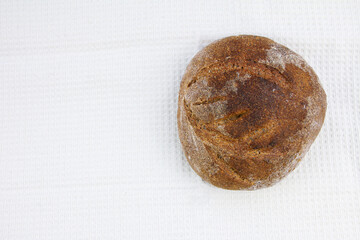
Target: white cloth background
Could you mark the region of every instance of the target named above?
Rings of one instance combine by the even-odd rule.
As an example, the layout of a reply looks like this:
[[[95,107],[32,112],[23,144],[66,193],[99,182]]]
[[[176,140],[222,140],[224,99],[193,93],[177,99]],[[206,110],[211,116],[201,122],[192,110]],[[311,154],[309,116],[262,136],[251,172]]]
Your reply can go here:
[[[360,239],[360,233],[360,36],[360,1],[354,1],[154,1],[40,1],[0,1],[0,239],[67,239],[182,239],[210,239]],[[251,192],[221,190],[204,183],[191,169],[184,158],[178,138],[176,126],[177,95],[181,78],[187,63],[200,47],[214,39],[237,34],[252,34],[265,36],[285,45],[302,55],[315,70],[321,80],[328,97],[328,112],[321,133],[300,166],[289,176],[274,187]]]

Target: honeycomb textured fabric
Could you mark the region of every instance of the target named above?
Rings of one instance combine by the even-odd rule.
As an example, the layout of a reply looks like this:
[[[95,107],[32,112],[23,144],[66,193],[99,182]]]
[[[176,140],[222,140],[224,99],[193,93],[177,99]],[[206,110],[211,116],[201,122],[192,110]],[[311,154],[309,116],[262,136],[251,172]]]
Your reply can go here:
[[[91,0],[64,1],[17,0],[13,1],[0,1],[0,240],[72,240],[87,239],[184,240],[292,239],[358,240],[360,232],[360,96],[360,10],[359,1],[292,1],[244,0],[205,1]],[[327,95],[328,106],[324,125],[308,153],[295,170],[275,186],[255,191],[226,191],[206,183],[191,169],[182,151],[177,130],[177,104],[180,82],[186,67],[197,52],[216,39],[242,34],[265,36],[287,47],[302,56],[315,71]]]
[[[309,149],[319,132],[324,121],[326,109],[326,95],[320,84],[314,71],[299,55],[287,48],[267,38],[257,36],[241,35],[229,37],[215,41],[204,48],[192,59],[186,70],[180,86],[177,117],[178,121],[179,135],[187,159],[193,169],[205,180],[219,187],[232,190],[238,190],[243,189],[252,190],[270,186],[278,182],[295,168]]]

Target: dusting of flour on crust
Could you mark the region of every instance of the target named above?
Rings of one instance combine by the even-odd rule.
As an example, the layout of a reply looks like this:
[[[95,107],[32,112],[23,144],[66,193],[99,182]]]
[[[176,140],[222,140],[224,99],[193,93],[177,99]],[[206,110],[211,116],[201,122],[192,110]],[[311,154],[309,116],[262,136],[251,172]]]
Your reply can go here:
[[[309,72],[306,66],[304,59],[299,55],[295,53],[289,49],[273,44],[267,52],[267,56],[265,61],[260,62],[276,68],[280,68],[284,72],[286,68],[286,64],[292,64],[301,69],[305,71]]]
[[[283,73],[286,69],[286,64],[292,64],[306,72],[310,75],[314,82],[316,79],[322,88],[323,87],[320,80],[317,77],[314,72],[311,68],[302,57],[291,50],[282,46],[276,45],[278,44],[273,44],[267,52],[267,56],[265,60],[260,60],[259,62],[273,67],[279,69]]]
[[[180,104],[180,127],[188,130],[182,132],[187,140],[188,150],[184,152],[195,171],[199,173],[204,172],[211,176],[215,174],[219,171],[219,165],[212,163],[210,156],[205,147],[203,142],[199,138],[196,134],[186,115],[182,113],[185,111],[183,104]],[[197,159],[198,157],[198,161],[192,159],[191,156],[196,156],[193,158]],[[182,97],[182,102],[184,99]]]
[[[245,84],[243,83],[251,78],[251,75],[247,73],[244,75],[240,76],[240,74],[239,72],[235,73],[237,74],[236,78],[232,79],[227,81],[225,85],[221,90],[220,96],[221,95],[225,96],[229,93],[227,92],[232,92],[236,93],[238,89],[237,87],[237,83]]]

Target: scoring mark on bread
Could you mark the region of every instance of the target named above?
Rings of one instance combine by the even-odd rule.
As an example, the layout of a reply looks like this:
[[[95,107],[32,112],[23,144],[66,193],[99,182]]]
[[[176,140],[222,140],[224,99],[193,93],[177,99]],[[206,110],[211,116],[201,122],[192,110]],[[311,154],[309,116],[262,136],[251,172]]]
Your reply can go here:
[[[198,81],[198,78],[196,74],[187,85],[187,88],[189,88]],[[205,66],[198,70],[198,72],[208,71],[210,72],[212,71],[207,70],[211,67],[217,63],[215,61],[215,63],[207,65],[208,66]]]
[[[194,105],[198,105],[209,104],[214,103],[219,101],[223,101],[227,100],[227,97],[223,96],[215,96],[217,97],[213,97],[205,100],[200,100],[193,103],[191,104]]]
[[[233,113],[229,114],[226,116],[220,119],[217,119],[215,122],[215,123],[220,124],[225,124],[230,121],[235,121],[250,114],[252,112],[248,109],[242,109]]]
[[[242,184],[248,185],[246,186],[249,187],[255,184],[253,181],[246,179],[238,173],[238,171],[233,167],[227,163],[229,161],[229,157],[225,157],[218,149],[208,145],[205,145],[207,150],[209,154],[213,156],[213,158],[212,158],[219,168],[225,172],[235,180]]]
[[[190,106],[191,109],[196,118],[200,119],[200,120],[208,123],[214,120],[218,119],[223,118],[227,111],[227,100],[218,100],[213,102],[205,104],[191,105]]]

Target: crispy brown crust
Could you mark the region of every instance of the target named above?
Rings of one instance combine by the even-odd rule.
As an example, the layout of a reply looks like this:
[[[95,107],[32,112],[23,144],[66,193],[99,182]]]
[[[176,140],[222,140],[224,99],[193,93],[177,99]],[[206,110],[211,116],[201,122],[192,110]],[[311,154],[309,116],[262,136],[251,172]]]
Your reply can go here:
[[[208,45],[195,56],[188,66],[181,83],[178,106],[178,126],[180,139],[186,156],[192,168],[205,180],[218,187],[229,189],[255,189],[272,185],[292,171],[307,151],[319,132],[324,120],[326,109],[326,95],[320,84],[314,71],[300,56],[287,48],[267,38],[255,36],[242,35],[225,38]]]

